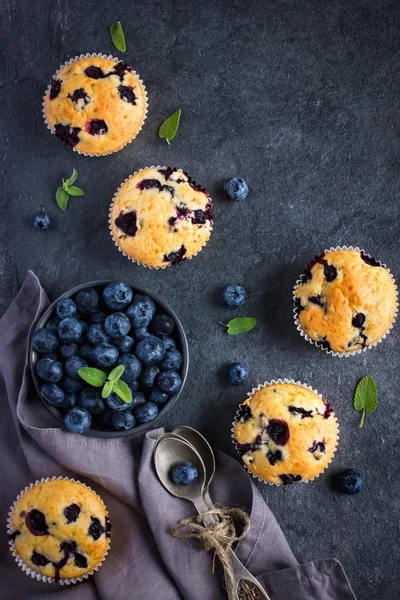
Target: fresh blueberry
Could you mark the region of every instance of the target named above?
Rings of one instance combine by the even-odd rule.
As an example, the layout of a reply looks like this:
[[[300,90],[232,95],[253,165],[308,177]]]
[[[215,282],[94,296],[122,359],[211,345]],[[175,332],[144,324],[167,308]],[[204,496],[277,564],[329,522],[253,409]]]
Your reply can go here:
[[[171,371],[166,371],[159,374],[156,379],[156,383],[163,393],[164,392],[170,394],[177,392],[181,388],[182,384],[182,379],[176,371],[169,370]]]
[[[112,367],[117,362],[119,354],[117,349],[112,344],[102,343],[94,348],[93,355],[94,361],[99,367],[104,368]]]
[[[172,474],[174,482],[179,485],[186,486],[193,484],[197,480],[198,476],[198,472],[196,467],[192,463],[188,462],[184,462],[175,466],[173,469]]]
[[[135,351],[136,355],[141,362],[145,365],[151,365],[156,363],[160,361],[164,357],[165,351],[164,345],[160,339],[154,336],[148,336],[150,337],[144,338],[137,343]]]
[[[241,201],[245,200],[248,194],[249,190],[248,186],[245,180],[241,178],[229,178],[224,183],[224,191],[231,201]]]
[[[113,339],[113,343],[120,353],[129,353],[132,349],[134,345],[135,342],[133,338],[128,335],[125,336],[121,338],[115,338]]]
[[[132,354],[126,353],[121,355],[118,361],[118,365],[124,365],[125,369],[121,377],[122,380],[129,384],[134,381],[137,380],[140,374],[142,366],[140,362],[136,356]]]
[[[41,386],[40,392],[43,399],[49,404],[53,406],[59,406],[63,403],[64,399],[64,393],[62,389],[57,385],[53,383],[46,383]]]
[[[90,364],[94,364],[95,360],[94,355],[94,347],[88,344],[84,344],[78,351],[79,356],[81,356],[84,360]]]
[[[173,320],[170,316],[163,314],[156,314],[153,319],[149,328],[151,332],[155,335],[160,335],[164,336],[165,335],[169,336],[173,330],[175,325]]]
[[[78,392],[82,389],[84,385],[84,381],[82,379],[78,381],[67,376],[65,376],[60,380],[59,384],[65,392]]]
[[[123,412],[113,412],[111,419],[112,424],[116,430],[120,431],[132,429],[135,426],[136,422],[135,418],[131,412],[127,411]]]
[[[83,319],[78,318],[78,322],[81,324],[82,328],[82,333],[78,340],[75,342],[79,345],[82,345],[85,341],[86,343],[86,335],[88,331],[88,327],[89,327],[86,321],[81,320]]]
[[[75,316],[77,309],[75,302],[69,298],[64,298],[57,303],[56,307],[56,311],[59,318],[62,319]]]
[[[155,312],[155,305],[153,301],[150,297],[140,294],[136,294],[133,299],[133,302],[126,312],[134,328],[147,327],[151,321]]]
[[[158,406],[162,405],[163,404],[168,400],[169,396],[169,394],[162,391],[156,386],[154,386],[151,390],[151,391],[149,395],[149,401],[152,402]]]
[[[246,290],[242,285],[230,284],[225,287],[222,292],[222,296],[224,304],[230,308],[235,309],[243,305],[246,299]]]
[[[140,388],[140,385],[138,380],[135,380],[129,383],[129,387],[133,393],[137,392]]]
[[[248,370],[247,366],[241,363],[237,362],[232,364],[227,367],[226,372],[226,376],[227,382],[231,385],[238,385],[242,384],[246,382],[248,378]]]
[[[145,423],[151,421],[157,416],[158,412],[158,408],[155,403],[150,402],[146,402],[145,404],[138,405],[134,410],[134,415],[137,421],[141,423]]]
[[[47,323],[45,327],[47,330],[51,331],[57,335],[58,335],[58,326],[61,320],[57,317],[56,317],[47,322]]]
[[[89,316],[88,321],[89,324],[104,324],[106,318],[106,314],[102,312],[97,312]]]
[[[164,339],[163,340],[164,346],[166,351],[177,348],[176,347],[176,343],[175,341],[172,337],[166,336],[162,338]]]
[[[47,358],[57,361],[58,359],[57,353],[55,352],[51,352],[53,353],[48,353],[44,354],[44,357]]]
[[[145,395],[141,392],[137,391],[132,394],[132,407],[139,406],[137,405],[145,404],[147,400],[146,399]]]
[[[82,408],[78,407],[74,407],[65,415],[64,420],[65,427],[71,432],[74,433],[81,434],[85,432],[90,428],[91,424],[91,417],[90,413],[86,410]]]
[[[109,284],[104,288],[103,292],[103,296],[104,302],[108,308],[114,310],[119,311],[128,306],[132,299],[132,290],[129,286],[122,282],[114,282]]]
[[[118,312],[112,314],[107,317],[104,326],[106,333],[113,338],[121,338],[127,335],[131,328],[131,323],[128,317],[124,313]]]
[[[96,345],[103,343],[108,343],[110,340],[110,338],[105,331],[104,325],[100,324],[93,324],[89,326],[87,333],[87,338],[91,344]]]
[[[148,327],[140,327],[134,329],[134,335],[136,340],[140,340],[144,338],[149,336],[150,334],[147,328]]]
[[[49,227],[51,223],[50,214],[46,211],[45,211],[43,206],[42,204],[42,209],[34,214],[33,221],[33,225],[39,230],[47,230]]]
[[[62,357],[62,358],[67,359],[72,357],[73,356],[77,355],[78,351],[78,347],[75,343],[71,343],[69,344],[62,344],[59,349],[59,352]]]
[[[79,399],[79,405],[86,410],[92,415],[100,415],[105,413],[106,409],[105,404],[102,398],[100,389],[91,387],[86,387],[80,392]]]
[[[83,328],[81,323],[75,318],[67,318],[60,321],[58,328],[58,333],[61,340],[65,342],[77,342],[81,337],[83,332]]]
[[[87,362],[82,358],[78,356],[73,356],[66,360],[64,364],[64,369],[67,375],[71,378],[79,381],[81,379],[78,373],[78,369],[88,367]]]
[[[364,473],[356,469],[350,468],[352,469],[347,469],[340,473],[335,474],[332,478],[332,482],[335,488],[342,492],[352,495],[354,495],[362,491],[364,484]]]
[[[43,358],[36,362],[36,371],[39,377],[44,380],[49,382],[54,383],[58,382],[62,378],[63,372],[61,363],[52,359],[48,358]]]
[[[73,391],[69,391],[64,393],[64,399],[60,405],[59,404],[59,408],[65,412],[68,412],[70,409],[75,407],[77,403],[77,393]]]
[[[75,300],[78,309],[81,314],[85,315],[97,313],[99,310],[99,300],[100,300],[98,292],[93,288],[81,289],[76,295]]]
[[[118,395],[113,392],[106,398],[105,397],[105,402],[108,408],[114,411],[124,411],[131,407],[133,403],[132,400],[130,402],[126,402],[119,397]]]
[[[172,370],[176,370],[176,371],[180,369],[182,365],[182,355],[179,351],[175,349],[170,350],[166,351],[164,358],[160,361],[159,366],[162,371]]]
[[[51,353],[55,351],[58,345],[58,339],[56,335],[51,331],[47,329],[40,329],[33,334],[32,339],[32,346],[38,353],[45,354]]]
[[[159,366],[155,365],[145,365],[142,369],[139,379],[141,385],[146,388],[152,387],[154,383],[156,376],[159,374],[160,370]]]

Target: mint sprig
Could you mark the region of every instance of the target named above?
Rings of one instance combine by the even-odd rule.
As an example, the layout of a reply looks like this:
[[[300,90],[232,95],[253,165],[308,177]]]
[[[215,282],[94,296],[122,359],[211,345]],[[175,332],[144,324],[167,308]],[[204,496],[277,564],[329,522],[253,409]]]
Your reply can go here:
[[[227,333],[230,335],[236,335],[248,332],[252,330],[255,326],[257,322],[255,318],[249,317],[238,317],[240,318],[235,318],[231,320],[226,324],[219,322],[222,325],[227,328]]]
[[[113,392],[121,398],[124,402],[129,403],[132,399],[132,397],[130,389],[126,383],[120,379],[125,369],[124,365],[118,365],[108,375],[99,369],[88,367],[83,367],[78,370],[79,376],[85,381],[94,387],[102,387],[102,398],[106,398]]]
[[[121,52],[126,52],[126,45],[123,30],[120,21],[118,21],[110,27],[110,32],[113,43],[116,48]]]
[[[366,412],[372,413],[376,410],[378,398],[377,389],[375,382],[371,376],[366,376],[361,379],[356,388],[354,396],[354,408],[357,410],[362,410],[361,420],[359,427],[362,428],[364,424],[365,416]]]
[[[76,180],[78,175],[76,170],[74,168],[72,175],[67,179],[62,179],[62,186],[58,187],[56,194],[56,200],[59,207],[64,211],[67,209],[69,198],[71,196],[83,196],[84,194],[83,190],[78,187],[72,185]]]
[[[168,144],[170,144],[170,140],[174,138],[177,132],[179,126],[181,114],[181,110],[179,109],[164,121],[159,130],[159,138],[165,138]]]

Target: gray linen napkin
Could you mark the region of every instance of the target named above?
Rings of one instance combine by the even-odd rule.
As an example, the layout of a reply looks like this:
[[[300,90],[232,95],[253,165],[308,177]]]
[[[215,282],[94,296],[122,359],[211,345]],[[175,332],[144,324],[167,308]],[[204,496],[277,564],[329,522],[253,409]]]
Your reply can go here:
[[[1,480],[0,503],[0,597],[9,600],[42,600],[49,598],[83,600],[147,600],[151,598],[166,600],[225,600],[226,594],[221,585],[222,578],[211,574],[212,557],[199,549],[196,543],[190,544],[172,537],[170,530],[180,519],[194,513],[188,502],[172,497],[160,484],[153,468],[152,457],[155,442],[162,430],[120,439],[102,439],[73,435],[59,428],[56,421],[37,398],[29,373],[27,355],[30,331],[49,302],[36,276],[30,272],[19,293],[0,321],[0,389],[1,409],[0,432],[0,474]],[[6,521],[9,508],[19,491],[35,480],[56,475],[74,477],[91,486],[102,496],[109,510],[112,526],[111,549],[106,561],[94,576],[74,586],[65,587],[39,582],[25,575],[15,562],[7,544]],[[337,560],[320,560],[299,566],[273,515],[241,465],[228,456],[217,452],[217,470],[210,492],[215,502],[245,506],[251,514],[251,528],[246,538],[238,544],[237,553],[248,569],[258,577],[274,600],[355,600],[342,566]]]

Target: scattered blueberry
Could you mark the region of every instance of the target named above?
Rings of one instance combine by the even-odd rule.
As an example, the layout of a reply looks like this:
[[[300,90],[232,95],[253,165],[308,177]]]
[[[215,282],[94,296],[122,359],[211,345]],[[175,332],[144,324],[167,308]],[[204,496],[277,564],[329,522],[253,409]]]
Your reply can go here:
[[[71,343],[67,344],[62,344],[59,349],[59,352],[62,358],[67,359],[72,357],[73,356],[77,355],[78,351],[78,346],[74,343]]]
[[[144,403],[146,404],[141,404],[137,406],[134,410],[134,415],[137,420],[141,423],[145,423],[150,421],[154,419],[158,413],[158,409],[155,403],[149,402]]]
[[[135,351],[136,355],[141,362],[145,365],[151,365],[156,363],[160,361],[164,357],[165,351],[164,345],[160,339],[154,336],[150,336],[141,340],[137,343]]]
[[[72,299],[68,298],[64,298],[57,303],[56,310],[58,317],[62,319],[69,317],[74,317],[77,311],[77,308],[75,303]]]
[[[92,415],[100,415],[105,413],[106,409],[105,404],[102,398],[100,388],[86,387],[80,392],[79,399],[79,406],[85,409]]]
[[[64,364],[64,369],[67,375],[71,378],[79,381],[81,379],[78,373],[79,368],[84,368],[88,366],[87,362],[79,356],[73,356],[66,360]]]
[[[53,383],[59,382],[63,375],[63,372],[61,363],[52,359],[45,357],[36,362],[36,372],[39,377],[44,380]]]
[[[95,288],[87,288],[81,290],[76,294],[75,301],[79,311],[84,315],[96,313],[99,311],[99,295]]]
[[[125,369],[121,377],[122,380],[129,384],[139,378],[142,366],[140,362],[136,356],[132,354],[127,353],[121,355],[118,361],[118,365],[124,365]]]
[[[120,431],[132,429],[135,426],[136,422],[135,418],[131,412],[126,411],[124,412],[115,412],[112,414],[111,421],[115,429]]]
[[[113,392],[106,398],[105,397],[105,402],[108,408],[114,411],[124,411],[131,407],[133,403],[132,400],[130,402],[126,402],[119,397],[118,395]]]
[[[182,354],[176,349],[172,349],[165,352],[164,358],[160,361],[159,366],[162,371],[173,370],[177,371],[181,368],[182,364]]]
[[[133,299],[133,303],[131,305],[127,310],[126,313],[130,320],[133,328],[147,327],[150,323],[152,319],[155,312],[155,305],[152,299],[147,296],[139,294],[136,294]]]
[[[57,317],[56,317],[47,322],[47,323],[45,327],[47,329],[58,335],[58,326],[61,320]]]
[[[65,427],[71,432],[74,433],[81,434],[85,432],[90,428],[91,424],[91,417],[90,413],[86,410],[80,407],[76,407],[67,412],[64,418]]]
[[[362,491],[364,484],[364,474],[360,471],[356,469],[350,468],[352,469],[347,469],[340,473],[335,474],[332,478],[332,482],[335,488],[342,492],[352,495],[354,495]]]
[[[156,365],[145,365],[142,369],[139,379],[140,384],[145,388],[149,388],[153,386],[156,377],[160,371],[160,367]]]
[[[150,335],[149,331],[148,331],[147,327],[140,327],[134,329],[134,335],[136,340],[140,340],[146,337],[149,337]]]
[[[150,394],[149,395],[149,401],[152,402],[158,406],[162,405],[163,404],[168,400],[169,396],[169,394],[161,390],[156,386],[154,386],[151,390]]]
[[[179,485],[186,486],[193,484],[197,480],[198,476],[198,471],[196,467],[192,463],[188,462],[184,462],[174,467],[172,474],[174,482]]]
[[[129,286],[122,282],[114,282],[109,284],[104,288],[103,292],[103,296],[104,302],[108,308],[118,311],[122,310],[128,306],[132,299],[132,290]]]
[[[51,223],[50,214],[46,211],[45,211],[43,206],[42,204],[42,209],[34,214],[33,223],[33,224],[38,230],[42,230],[43,231],[48,229]]]
[[[155,335],[160,335],[164,336],[165,335],[169,336],[174,328],[174,323],[173,319],[169,316],[164,314],[156,314],[153,319],[149,328],[151,332]]]
[[[247,366],[239,362],[231,364],[227,367],[226,372],[226,376],[227,382],[231,385],[238,385],[242,384],[246,382],[248,378],[248,370]]]
[[[248,186],[245,180],[241,178],[230,178],[225,181],[224,186],[224,193],[228,196],[230,200],[237,201],[241,201],[245,200],[248,194],[249,190]]]
[[[115,338],[113,339],[113,343],[120,353],[129,353],[133,348],[135,341],[133,338],[128,335],[125,336],[121,338]]]
[[[38,353],[42,354],[46,354],[51,353],[55,351],[58,345],[58,341],[57,337],[53,332],[48,329],[40,329],[33,334],[32,339],[32,346]]]
[[[235,309],[243,305],[246,299],[246,290],[242,285],[230,284],[225,287],[222,292],[222,296],[224,304],[230,308]]]
[[[61,340],[65,342],[77,342],[80,338],[83,332],[83,328],[81,323],[75,318],[67,318],[60,321],[58,328],[58,333]]]
[[[59,406],[63,403],[65,396],[63,390],[59,386],[54,383],[46,383],[41,386],[40,392],[43,399],[49,404],[53,406]]]
[[[74,379],[68,376],[64,376],[60,381],[59,384],[65,392],[79,392],[84,386],[84,382],[82,379],[78,380]]]
[[[167,393],[171,394],[177,392],[181,388],[182,384],[182,380],[179,374],[175,371],[166,371],[159,374],[156,379],[157,386],[159,387],[161,391]]]
[[[103,343],[110,343],[110,338],[106,332],[103,324],[93,324],[89,326],[87,333],[87,338],[91,344],[96,345]]]
[[[106,368],[114,366],[118,359],[119,354],[117,349],[113,345],[106,343],[102,343],[94,348],[93,354],[94,362],[101,368]]]
[[[121,338],[127,335],[131,328],[131,321],[125,314],[120,312],[116,312],[108,316],[105,321],[104,326],[106,332],[110,337],[115,338]]]

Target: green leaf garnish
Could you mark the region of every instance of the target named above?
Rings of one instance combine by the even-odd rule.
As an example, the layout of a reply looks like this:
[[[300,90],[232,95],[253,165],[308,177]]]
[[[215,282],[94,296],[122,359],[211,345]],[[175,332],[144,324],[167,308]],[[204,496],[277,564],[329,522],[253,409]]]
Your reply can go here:
[[[177,132],[180,121],[181,113],[180,109],[173,114],[164,121],[159,130],[159,138],[165,138],[168,144],[170,144],[170,140],[174,138]]]
[[[356,388],[354,396],[354,408],[357,410],[363,410],[359,427],[362,428],[364,424],[365,416],[365,412],[373,413],[377,406],[378,397],[376,385],[372,377],[370,376],[366,376],[361,379]]]
[[[125,369],[124,365],[119,365],[116,367],[109,373],[108,378],[111,381],[115,381],[119,380],[123,373]]]
[[[71,177],[66,180],[65,179],[65,184],[67,188],[73,184],[76,180],[78,175],[76,170],[74,167]]]
[[[132,399],[131,391],[130,390],[128,386],[124,381],[120,380],[113,382],[114,383],[113,390],[124,402],[129,403]]]
[[[110,27],[110,32],[113,43],[117,49],[121,52],[126,52],[126,45],[124,35],[120,21],[118,21]]]
[[[67,193],[72,196],[83,196],[84,194],[83,190],[75,186],[70,186],[68,189]]]
[[[240,334],[245,333],[252,330],[255,326],[257,322],[255,318],[249,317],[245,317],[241,318],[235,318],[231,320],[226,324],[219,322],[222,325],[227,328],[227,333],[230,335],[236,335]]]
[[[67,207],[69,199],[69,194],[65,190],[63,187],[58,187],[56,194],[56,199],[57,203],[61,210],[65,211]]]
[[[102,398],[106,398],[112,393],[114,385],[114,381],[107,381],[104,385],[104,386],[102,390]]]
[[[102,371],[98,369],[89,367],[83,367],[78,370],[79,376],[85,381],[91,385],[95,387],[101,387],[105,383],[107,379],[107,375]]]

